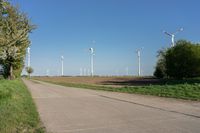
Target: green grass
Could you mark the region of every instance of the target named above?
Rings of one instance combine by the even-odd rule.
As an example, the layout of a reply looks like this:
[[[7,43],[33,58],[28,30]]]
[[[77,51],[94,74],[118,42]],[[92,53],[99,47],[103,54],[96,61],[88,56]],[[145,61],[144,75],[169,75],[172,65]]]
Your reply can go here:
[[[34,104],[30,94],[26,87],[20,79],[11,81],[5,80],[0,80],[0,133],[44,133],[45,129],[41,126],[40,120],[36,108],[35,104]]]
[[[173,98],[189,100],[200,101],[200,83],[181,83],[175,84],[175,82],[173,81],[168,82],[169,84],[162,85],[158,85],[140,86],[133,86],[117,87],[113,87],[94,85],[85,84],[67,83],[62,82],[44,81],[47,82],[52,83],[64,86],[71,87],[83,88],[88,89],[99,90],[116,92],[131,93],[148,95],[152,95],[156,96]]]

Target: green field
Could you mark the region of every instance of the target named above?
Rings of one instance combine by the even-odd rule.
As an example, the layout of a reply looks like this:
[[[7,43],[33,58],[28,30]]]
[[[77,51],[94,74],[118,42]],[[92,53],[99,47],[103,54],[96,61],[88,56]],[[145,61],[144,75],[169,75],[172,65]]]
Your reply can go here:
[[[200,101],[200,84],[192,84],[194,85],[188,84],[170,85],[155,85],[145,86],[123,87],[118,88],[113,87],[99,86],[90,85],[82,84],[64,83],[55,83],[57,84],[65,86],[82,88],[98,90],[111,91],[115,92],[132,93],[148,95],[153,95],[163,97],[177,98],[181,99],[190,100],[196,100]],[[52,82],[50,83],[54,83],[56,82]]]
[[[16,80],[11,81],[5,80],[0,80],[0,133],[42,133],[46,132],[42,125],[39,118],[38,113],[36,110],[36,108],[35,104],[34,104],[30,94],[26,87],[21,80]]]
[[[135,85],[127,86],[121,86],[116,87],[103,85],[87,84],[75,82],[74,83],[67,81],[68,79],[68,77],[66,77],[62,79],[62,82],[58,77],[58,81],[54,78],[35,78],[35,79],[64,86],[81,88],[97,90],[109,91],[127,93],[131,93],[148,95],[152,95],[156,96],[173,98],[189,100],[200,101],[200,80],[198,79],[178,80],[170,80],[160,81],[163,82],[159,85],[150,85],[152,84],[147,85],[133,86]],[[66,79],[66,80],[63,79],[67,78]],[[84,79],[87,80],[87,79],[88,78]],[[76,79],[75,77],[74,80]]]

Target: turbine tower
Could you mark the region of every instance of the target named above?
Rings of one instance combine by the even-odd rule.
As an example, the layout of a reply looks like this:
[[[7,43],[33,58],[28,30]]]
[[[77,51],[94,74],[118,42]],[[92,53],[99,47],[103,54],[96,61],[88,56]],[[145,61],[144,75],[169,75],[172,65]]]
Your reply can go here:
[[[49,69],[46,69],[46,75],[48,78],[49,74]]]
[[[94,74],[94,57],[95,53],[94,55],[94,49],[92,48],[88,49],[90,50],[91,58],[91,76],[95,75]]]
[[[171,47],[174,47],[175,45],[175,35],[184,30],[185,29],[181,28],[179,29],[175,32],[174,33],[170,33],[165,31],[163,31],[163,33],[171,37],[171,41],[172,41]]]
[[[80,68],[80,76],[83,76],[83,70],[84,69]]]
[[[30,47],[27,48],[28,58],[28,62],[27,66],[30,67]]]
[[[128,77],[129,73],[129,69],[130,68],[126,67],[126,74]]]
[[[137,50],[136,51],[138,58],[138,76],[141,76],[141,50],[144,48],[141,48]]]
[[[61,76],[64,76],[64,56],[61,56]]]
[[[87,71],[85,67],[84,70],[83,76],[87,76],[87,72],[85,71]]]

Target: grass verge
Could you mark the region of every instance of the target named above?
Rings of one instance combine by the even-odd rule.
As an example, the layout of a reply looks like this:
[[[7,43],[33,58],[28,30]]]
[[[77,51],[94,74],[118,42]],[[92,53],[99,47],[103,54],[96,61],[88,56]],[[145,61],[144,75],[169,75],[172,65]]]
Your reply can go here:
[[[36,107],[33,101],[29,92],[26,87],[20,79],[11,81],[5,80],[0,80],[0,133],[44,133],[45,129],[43,128],[39,118],[38,112],[36,111]]]
[[[134,86],[116,87],[112,87],[95,85],[85,84],[69,83],[54,81],[42,80],[43,81],[51,83],[69,87],[73,87],[89,89],[98,90],[109,91],[116,92],[131,93],[148,95],[152,95],[156,96],[173,98],[189,100],[198,101],[200,101],[200,84],[198,83],[193,83],[187,84],[189,83],[175,84],[156,85],[142,86]],[[40,80],[42,79],[38,79]]]

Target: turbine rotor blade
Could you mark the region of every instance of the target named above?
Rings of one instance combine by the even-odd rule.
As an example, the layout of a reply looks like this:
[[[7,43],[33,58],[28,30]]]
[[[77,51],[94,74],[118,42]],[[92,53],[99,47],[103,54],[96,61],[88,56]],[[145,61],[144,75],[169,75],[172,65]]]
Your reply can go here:
[[[165,31],[163,31],[163,33],[169,36],[171,36],[173,35]]]
[[[178,33],[183,31],[185,29],[181,28],[177,30],[174,34],[175,35]]]

